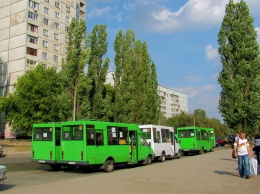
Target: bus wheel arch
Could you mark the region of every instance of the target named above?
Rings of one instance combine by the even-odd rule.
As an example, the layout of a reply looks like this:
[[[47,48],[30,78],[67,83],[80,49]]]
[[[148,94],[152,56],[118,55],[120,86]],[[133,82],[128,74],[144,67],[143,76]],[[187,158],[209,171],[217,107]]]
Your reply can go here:
[[[104,168],[105,172],[113,172],[114,168],[114,159],[111,157],[107,159],[104,164]]]
[[[160,160],[161,162],[165,162],[166,158],[165,151],[163,151],[161,155]]]
[[[150,155],[148,155],[145,161],[146,166],[147,165],[150,165],[152,162],[152,156]]]

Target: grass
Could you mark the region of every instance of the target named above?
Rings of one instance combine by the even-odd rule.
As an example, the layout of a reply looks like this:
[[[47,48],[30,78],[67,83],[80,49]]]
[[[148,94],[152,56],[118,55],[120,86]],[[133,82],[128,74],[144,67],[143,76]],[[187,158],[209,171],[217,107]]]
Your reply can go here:
[[[22,140],[24,141],[19,140],[15,141],[11,140],[0,140],[0,145],[2,145],[4,152],[4,154],[18,153],[21,152],[30,152],[31,148],[31,143],[30,141]]]

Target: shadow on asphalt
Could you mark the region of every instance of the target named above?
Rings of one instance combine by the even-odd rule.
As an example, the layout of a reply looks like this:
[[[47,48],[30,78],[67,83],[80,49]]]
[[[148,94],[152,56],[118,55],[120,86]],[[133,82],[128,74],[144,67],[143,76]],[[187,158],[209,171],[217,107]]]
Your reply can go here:
[[[224,160],[237,162],[235,159],[221,158],[219,159]]]
[[[0,191],[5,191],[11,189],[17,185],[9,184],[2,184],[4,185],[0,185]]]
[[[225,171],[221,171],[215,170],[214,173],[221,175],[228,175],[232,176],[239,177],[238,175],[230,172]]]

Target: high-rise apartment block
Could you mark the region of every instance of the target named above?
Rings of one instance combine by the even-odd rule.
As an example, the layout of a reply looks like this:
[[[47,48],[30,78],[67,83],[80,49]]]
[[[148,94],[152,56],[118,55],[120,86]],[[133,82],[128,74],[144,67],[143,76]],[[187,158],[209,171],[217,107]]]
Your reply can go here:
[[[181,92],[161,86],[158,86],[158,87],[157,91],[161,99],[161,103],[160,108],[163,115],[164,116],[167,118],[169,118],[177,114],[181,114],[179,113],[184,112],[188,113],[188,95]],[[105,83],[114,86],[114,81],[113,76],[114,72],[109,72],[106,77]]]
[[[27,69],[35,68],[37,64],[41,63],[48,67],[53,67],[58,71],[61,67],[62,59],[65,58],[67,52],[68,36],[68,32],[71,20],[75,18],[79,20],[85,20],[86,0],[1,0],[0,3],[0,82],[0,95],[5,96],[12,91],[12,84],[16,82],[18,77],[24,74]]]

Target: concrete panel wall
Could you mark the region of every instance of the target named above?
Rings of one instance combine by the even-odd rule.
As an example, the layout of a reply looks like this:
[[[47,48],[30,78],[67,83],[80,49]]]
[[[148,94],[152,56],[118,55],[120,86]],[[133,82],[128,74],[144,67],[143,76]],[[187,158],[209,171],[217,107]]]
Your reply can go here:
[[[11,50],[9,50],[9,61],[12,61],[20,59],[25,58],[26,51],[26,47],[24,45],[23,47],[19,47]],[[10,63],[9,64],[10,66]]]
[[[23,23],[21,23],[17,25],[10,27],[10,37],[18,36],[22,34],[26,33],[27,29],[27,23],[25,22]]]
[[[0,46],[1,44],[0,48],[0,52],[7,51],[8,51],[8,49],[9,39],[7,39],[0,42]]]
[[[7,28],[0,31],[0,42],[3,40],[5,40],[9,38],[9,28]]]
[[[28,11],[24,10],[24,11],[11,15],[11,20],[10,25],[13,26],[27,21],[28,13]]]
[[[8,60],[8,51],[5,51],[0,53],[0,58],[2,62],[7,62]]]
[[[0,25],[1,23],[0,27],[0,31],[2,29],[8,28],[10,24],[10,17],[6,17],[2,19],[0,19]]]
[[[19,13],[20,12],[27,9],[28,3],[28,1],[24,2],[26,1],[17,1],[17,2],[12,4],[11,9],[11,14]]]
[[[9,16],[11,12],[11,8],[10,10],[11,6],[10,5],[6,5],[8,6],[5,6],[1,8],[0,9],[0,18],[4,18]],[[2,6],[2,2],[5,2],[2,0],[1,3]]]
[[[25,46],[26,38],[26,34],[24,34],[10,38],[10,42],[9,47],[10,50],[13,49],[23,46]]]

